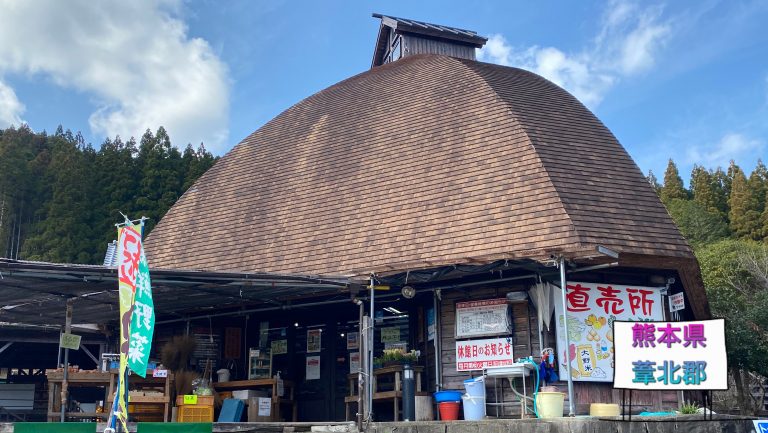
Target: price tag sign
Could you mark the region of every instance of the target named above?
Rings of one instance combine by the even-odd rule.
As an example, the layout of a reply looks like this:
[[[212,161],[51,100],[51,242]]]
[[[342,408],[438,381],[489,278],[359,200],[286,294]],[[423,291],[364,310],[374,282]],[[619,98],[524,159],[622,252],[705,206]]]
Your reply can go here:
[[[168,374],[168,371],[164,369],[155,369],[153,372],[153,377],[160,378],[166,378]]]
[[[185,395],[183,396],[184,404],[187,405],[196,405],[198,401],[198,396],[196,395]]]
[[[81,340],[81,336],[73,334],[62,333],[60,337],[60,347],[66,349],[79,350]]]

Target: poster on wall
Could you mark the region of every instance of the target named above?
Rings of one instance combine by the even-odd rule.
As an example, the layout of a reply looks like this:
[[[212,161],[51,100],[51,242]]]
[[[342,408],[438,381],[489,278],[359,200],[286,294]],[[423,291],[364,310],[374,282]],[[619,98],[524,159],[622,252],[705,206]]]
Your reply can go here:
[[[505,334],[511,333],[507,313],[507,300],[502,298],[500,299],[493,299],[463,302],[456,302],[456,338],[467,338]]]
[[[456,371],[463,371],[482,370],[488,368],[508,366],[515,363],[512,342],[509,338],[502,337],[498,338],[458,341],[455,342],[456,366]]]
[[[273,340],[271,343],[271,354],[273,355],[288,354],[288,348],[287,339],[281,340]]]
[[[350,374],[355,374],[356,372],[357,374],[360,369],[360,352],[351,352],[350,355]]]
[[[383,343],[395,343],[400,342],[400,327],[385,327],[380,329],[381,341]]]
[[[320,356],[306,356],[306,363],[305,380],[316,380],[320,379]]]
[[[348,333],[347,334],[347,340],[346,342],[347,350],[357,350],[359,347],[359,333],[357,332],[350,332]]]
[[[427,327],[428,341],[433,341],[435,338],[436,327],[435,326],[435,308],[431,308],[427,310]]]
[[[571,359],[570,372],[574,381],[612,382],[614,373],[614,344],[613,325],[614,321],[657,321],[663,319],[663,308],[660,288],[620,285],[571,282],[567,286],[566,298],[568,321],[569,350]],[[566,380],[568,372],[566,365],[564,316],[562,302],[555,302],[555,313],[557,329],[557,356],[561,380]],[[561,292],[556,288],[557,299],[561,298]]]
[[[307,352],[310,353],[321,352],[321,343],[322,329],[308,329],[307,332]]]
[[[723,319],[714,320],[683,322],[626,322],[614,321],[613,332],[616,338],[615,351],[615,367],[614,388],[648,390],[724,390],[728,388],[728,370]]]

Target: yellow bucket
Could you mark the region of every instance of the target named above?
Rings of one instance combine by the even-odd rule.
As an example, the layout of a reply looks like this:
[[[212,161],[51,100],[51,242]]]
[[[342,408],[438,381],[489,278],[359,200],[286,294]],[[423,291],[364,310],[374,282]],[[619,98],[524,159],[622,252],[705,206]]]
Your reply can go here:
[[[563,416],[564,400],[565,395],[560,392],[539,392],[536,396],[536,401],[537,411],[540,418],[554,418]]]

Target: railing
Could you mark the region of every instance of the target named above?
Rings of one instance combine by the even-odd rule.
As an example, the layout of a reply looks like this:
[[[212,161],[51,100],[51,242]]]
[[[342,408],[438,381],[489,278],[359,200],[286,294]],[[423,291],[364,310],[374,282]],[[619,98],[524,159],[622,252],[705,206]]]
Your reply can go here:
[[[0,405],[0,421],[26,421],[26,416],[22,414],[23,415],[18,415],[10,410]]]

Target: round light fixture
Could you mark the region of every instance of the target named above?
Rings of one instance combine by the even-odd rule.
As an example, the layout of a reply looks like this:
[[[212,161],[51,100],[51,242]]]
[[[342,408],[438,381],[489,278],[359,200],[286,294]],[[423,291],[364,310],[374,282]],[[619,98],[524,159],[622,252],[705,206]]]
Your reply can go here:
[[[402,287],[401,292],[402,296],[407,299],[411,299],[415,296],[416,292],[415,288],[411,286],[406,286]]]

